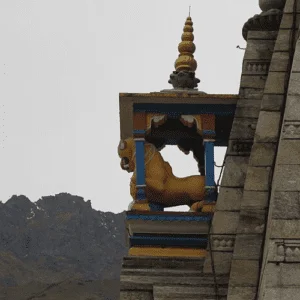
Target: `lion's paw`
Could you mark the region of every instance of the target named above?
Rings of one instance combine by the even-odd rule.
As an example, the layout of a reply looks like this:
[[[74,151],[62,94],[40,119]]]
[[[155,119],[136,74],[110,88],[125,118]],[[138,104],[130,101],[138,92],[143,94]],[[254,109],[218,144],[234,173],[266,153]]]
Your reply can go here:
[[[193,203],[190,208],[190,211],[196,212],[200,212],[201,211],[203,207],[204,201],[199,201],[194,203]]]

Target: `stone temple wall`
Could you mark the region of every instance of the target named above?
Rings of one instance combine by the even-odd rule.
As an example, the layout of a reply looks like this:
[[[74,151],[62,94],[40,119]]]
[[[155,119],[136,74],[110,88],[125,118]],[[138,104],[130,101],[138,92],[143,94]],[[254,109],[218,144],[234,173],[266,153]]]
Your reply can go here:
[[[228,296],[229,300],[246,299],[294,299],[300,290],[300,257],[295,259],[295,253],[300,251],[300,229],[300,203],[299,198],[300,180],[300,104],[300,76],[300,45],[297,41],[295,55],[294,54],[295,39],[298,37],[299,17],[294,11],[296,5],[293,0],[288,0],[286,4],[278,31],[262,30],[249,31],[247,37],[247,45],[244,58],[240,88],[240,95],[232,128],[222,181],[212,228],[212,248],[216,273],[230,274]],[[208,256],[204,264],[204,272],[211,272],[211,262]],[[230,247],[222,247],[220,240],[231,240]],[[288,251],[290,256],[285,263],[277,264],[285,260]],[[285,298],[286,288],[291,298]],[[282,253],[275,260],[276,251]],[[299,290],[289,288],[298,286]]]
[[[259,253],[253,253],[253,248],[246,252],[247,246],[252,245],[254,240],[258,239],[262,240],[263,233],[260,222],[264,222],[264,210],[267,203],[268,194],[264,186],[260,186],[261,182],[252,182],[251,176],[255,176],[259,170],[259,177],[265,171],[256,160],[262,151],[267,150],[253,145],[263,97],[273,52],[278,31],[248,31],[247,45],[244,57],[240,87],[240,98],[238,102],[230,136],[229,144],[226,155],[225,166],[211,231],[211,236],[213,256],[216,273],[225,274],[230,274],[230,289],[233,296],[239,293],[239,285],[249,281],[249,277],[242,278],[241,274],[247,275],[242,270],[246,268],[257,271],[259,257]],[[212,273],[210,256],[208,256],[204,265],[204,272]],[[217,241],[231,240],[230,247],[223,247],[221,243]]]
[[[291,72],[285,77],[281,74],[281,80],[278,74],[275,80],[275,73],[270,80],[271,90],[283,94],[284,108],[279,112],[269,113],[269,118],[273,118],[274,126],[279,129],[273,138],[279,142],[275,160],[275,166],[273,170],[273,177],[269,203],[268,218],[266,225],[266,234],[264,242],[264,250],[261,268],[259,292],[259,298],[264,300],[271,299],[275,300],[284,299],[299,299],[300,284],[300,200],[299,196],[300,189],[300,48],[299,33],[300,1],[287,1],[276,45],[279,52],[276,56],[281,56],[282,68],[290,61]],[[290,58],[288,53],[293,54]],[[279,118],[283,116],[283,121]]]
[[[300,281],[300,252],[300,203],[299,199],[300,183],[300,96],[300,43],[295,41],[298,37],[299,15],[294,11],[297,5],[300,13],[300,3],[294,3],[294,0],[287,0],[284,10],[279,30],[249,30],[247,37],[247,47],[245,52],[240,89],[240,96],[232,129],[225,164],[225,169],[212,228],[212,248],[216,273],[229,274],[229,285],[227,299],[234,300],[275,299],[299,299]],[[204,272],[211,273],[211,262],[208,256],[204,264]],[[231,240],[230,247],[222,247],[220,240]]]

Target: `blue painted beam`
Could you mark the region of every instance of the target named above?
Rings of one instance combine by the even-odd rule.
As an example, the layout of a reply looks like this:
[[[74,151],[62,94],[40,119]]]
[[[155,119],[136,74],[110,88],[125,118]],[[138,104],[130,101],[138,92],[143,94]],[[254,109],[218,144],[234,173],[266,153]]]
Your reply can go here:
[[[206,141],[204,140],[205,158],[205,185],[209,187],[210,186],[214,186],[215,184],[214,167],[214,142],[212,141]]]
[[[137,195],[137,199],[135,200],[144,200],[146,199],[145,190],[145,175],[144,156],[145,158],[144,149],[144,143],[145,143],[144,139],[135,139],[136,153],[136,175]]]
[[[189,216],[161,215],[163,214],[157,215],[147,215],[139,214],[141,215],[136,214],[134,215],[127,215],[126,218],[128,220],[141,220],[160,221],[190,221],[207,222],[211,220],[212,216],[208,214],[209,215],[195,216]]]
[[[194,238],[184,237],[186,238],[180,237],[181,238],[175,237],[143,237],[141,236],[137,237],[133,236],[129,239],[130,243],[130,247],[137,246],[183,246],[197,248],[206,249],[208,243],[207,238]]]

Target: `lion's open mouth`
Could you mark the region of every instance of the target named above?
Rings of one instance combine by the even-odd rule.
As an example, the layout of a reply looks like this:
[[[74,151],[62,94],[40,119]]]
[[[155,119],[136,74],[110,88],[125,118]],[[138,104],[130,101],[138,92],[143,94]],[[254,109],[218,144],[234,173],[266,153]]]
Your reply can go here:
[[[127,170],[128,172],[129,168],[129,158],[125,157],[124,156],[121,160],[121,165],[122,169]]]

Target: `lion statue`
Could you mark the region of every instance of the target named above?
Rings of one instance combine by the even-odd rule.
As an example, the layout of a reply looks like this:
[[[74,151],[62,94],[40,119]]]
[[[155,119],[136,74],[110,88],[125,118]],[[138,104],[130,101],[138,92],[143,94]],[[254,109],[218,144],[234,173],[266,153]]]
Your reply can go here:
[[[182,205],[186,205],[190,206],[190,211],[198,211],[202,209],[205,190],[205,177],[198,175],[190,176],[183,178],[179,178],[175,176],[169,163],[164,160],[160,153],[153,144],[145,143],[145,177],[146,185],[145,192],[148,203],[154,203],[163,205],[165,207],[169,207]],[[130,184],[130,193],[134,201],[136,200],[136,185],[135,146],[135,142],[133,138],[128,138],[125,140],[120,142],[118,148],[118,153],[121,160],[121,168],[129,172],[133,172]]]

